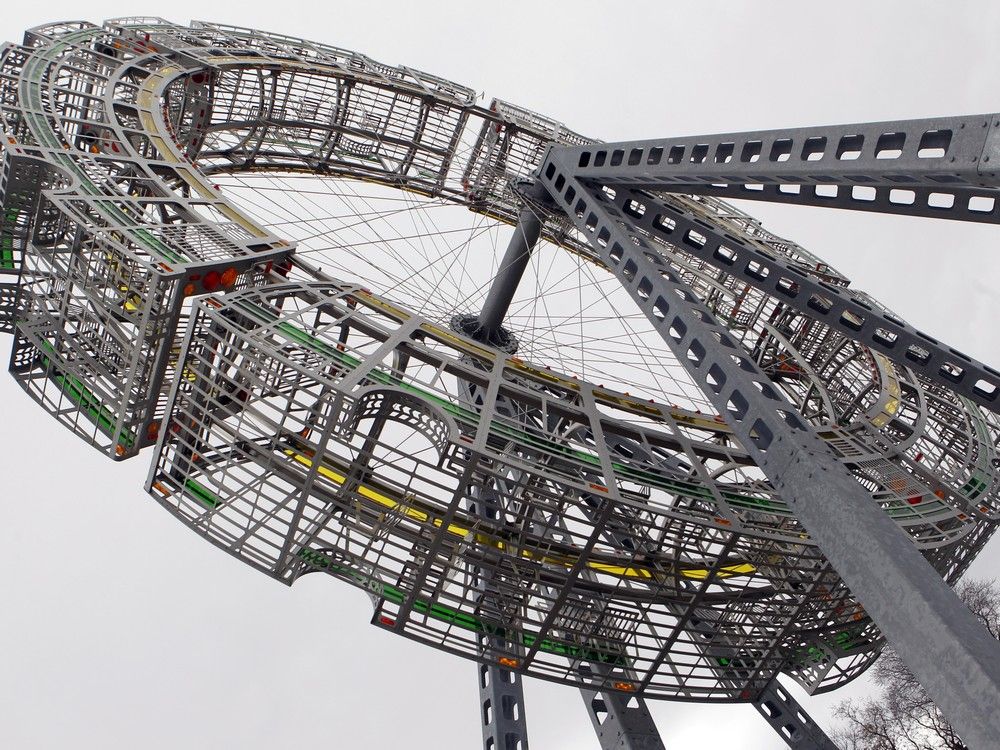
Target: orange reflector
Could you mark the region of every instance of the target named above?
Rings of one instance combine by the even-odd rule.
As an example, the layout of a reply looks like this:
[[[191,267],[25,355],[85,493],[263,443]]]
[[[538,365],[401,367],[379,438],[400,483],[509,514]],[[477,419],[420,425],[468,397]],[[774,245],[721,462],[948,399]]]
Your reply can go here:
[[[946,494],[943,489],[939,489],[934,491],[934,495],[941,499],[945,499]]]
[[[121,456],[125,454],[126,450],[125,446],[124,446],[120,444],[116,445],[115,450],[116,455]]]
[[[184,287],[183,292],[184,296],[190,296],[194,294],[196,289],[195,285],[192,283],[187,283]]]
[[[515,669],[518,668],[520,663],[518,659],[509,657],[498,657],[498,662],[500,666],[511,669]]]
[[[618,682],[614,682],[613,685],[614,689],[622,691],[633,692],[636,690],[636,684],[629,682],[620,681]]]
[[[154,439],[158,436],[159,428],[159,422],[150,423],[147,429],[147,437],[150,439]]]
[[[604,492],[608,492],[608,488],[605,486],[593,483],[588,486],[594,490]]]
[[[727,526],[732,524],[730,520],[719,517],[714,517],[714,521],[719,524]]]
[[[220,278],[222,286],[227,288],[233,286],[236,281],[238,273],[234,267],[230,267],[223,272]]]

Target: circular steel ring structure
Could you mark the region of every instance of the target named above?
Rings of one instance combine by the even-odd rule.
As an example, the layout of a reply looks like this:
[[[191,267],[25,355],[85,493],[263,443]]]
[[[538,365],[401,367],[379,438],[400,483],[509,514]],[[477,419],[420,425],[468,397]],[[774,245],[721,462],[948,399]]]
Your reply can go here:
[[[153,450],[149,494],[192,530],[252,567],[289,585],[306,573],[324,573],[368,592],[376,606],[372,624],[449,652],[555,682],[663,699],[750,701],[781,672],[814,692],[838,687],[870,667],[883,645],[881,634],[736,430],[742,404],[718,411],[662,342],[685,337],[669,306],[601,231],[536,188],[552,145],[603,154],[598,144],[545,117],[499,100],[482,107],[471,89],[410,68],[388,66],[348,50],[238,27],[138,18],[40,27],[0,55],[0,119],[4,140],[0,320],[16,336],[10,371],[32,398],[80,437],[117,460]],[[928,376],[916,355],[909,365],[849,336],[823,316],[845,300],[902,327],[904,323],[821,261],[719,198],[708,186],[685,194],[595,187],[597,196],[645,228],[634,244],[688,291],[681,303],[722,324],[746,360],[795,411],[786,421],[808,426],[944,579],[955,582],[990,537],[999,509],[996,414],[971,396]],[[568,286],[578,308],[569,317],[518,315],[544,284],[521,289],[498,340],[475,336],[474,319],[498,260],[462,243],[467,278],[447,300],[437,297],[448,252],[407,257],[414,239],[378,234],[361,244],[340,225],[341,241],[313,253],[317,224],[280,221],[317,181],[421,210],[445,208],[504,240],[527,211],[540,227],[533,257],[545,257],[551,277],[586,279]],[[699,252],[712,232],[764,259],[735,273],[736,251],[720,245],[709,259]],[[284,179],[285,196],[265,210],[252,199],[261,179]],[[808,310],[789,303],[807,283],[826,290]],[[865,317],[838,306],[839,321],[862,330]],[[762,286],[772,262],[789,270],[768,290]],[[651,217],[650,201],[661,201],[681,218]],[[768,431],[761,423],[750,436],[766,452]],[[618,315],[628,331],[606,328]]]

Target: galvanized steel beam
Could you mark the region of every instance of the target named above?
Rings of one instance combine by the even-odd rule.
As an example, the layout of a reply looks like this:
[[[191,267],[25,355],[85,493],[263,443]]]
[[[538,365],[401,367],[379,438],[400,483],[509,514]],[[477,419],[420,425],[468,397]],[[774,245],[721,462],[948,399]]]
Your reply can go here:
[[[782,395],[726,329],[619,208],[575,177],[576,162],[559,149],[550,151],[539,175],[554,200],[592,244],[712,403],[724,417],[777,490],[781,492],[835,568],[970,747],[987,749],[1000,740],[1000,647],[902,533]]]

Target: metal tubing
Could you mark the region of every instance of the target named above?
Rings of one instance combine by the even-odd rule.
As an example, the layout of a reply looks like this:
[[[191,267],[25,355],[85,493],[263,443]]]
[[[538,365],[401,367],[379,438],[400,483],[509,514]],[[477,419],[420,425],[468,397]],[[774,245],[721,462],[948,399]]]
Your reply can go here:
[[[530,259],[530,254],[541,233],[542,220],[531,205],[526,205],[521,212],[516,226],[478,319],[481,335],[488,338],[489,334],[498,329],[507,313],[514,294]]]

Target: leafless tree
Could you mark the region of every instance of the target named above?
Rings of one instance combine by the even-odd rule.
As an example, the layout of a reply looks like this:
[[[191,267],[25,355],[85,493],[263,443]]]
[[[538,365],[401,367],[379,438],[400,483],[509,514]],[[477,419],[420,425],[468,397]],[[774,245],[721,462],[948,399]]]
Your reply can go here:
[[[844,750],[969,750],[964,744],[900,658],[888,648],[874,667],[874,679],[880,690],[876,697],[844,701],[835,708],[835,715],[843,721],[834,733],[835,742]],[[1000,639],[1000,585],[993,579],[962,581],[955,590],[972,612],[977,615],[994,637]]]

